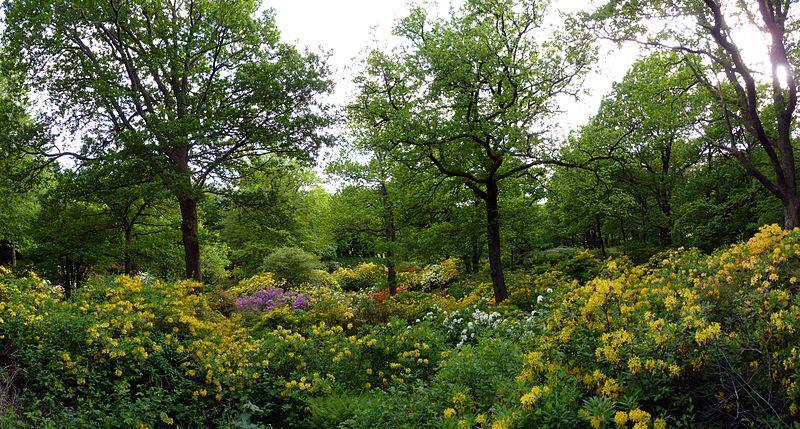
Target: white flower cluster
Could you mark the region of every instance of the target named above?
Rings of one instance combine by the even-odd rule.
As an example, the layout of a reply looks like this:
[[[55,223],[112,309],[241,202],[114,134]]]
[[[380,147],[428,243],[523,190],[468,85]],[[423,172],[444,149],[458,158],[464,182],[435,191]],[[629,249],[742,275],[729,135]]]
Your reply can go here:
[[[136,277],[139,277],[143,283],[148,283],[153,281],[157,278],[154,276],[147,272],[139,272]]]
[[[430,266],[421,274],[420,284],[424,290],[429,290],[437,288],[444,284],[444,269],[439,265],[435,264]]]
[[[538,295],[537,298],[537,304],[539,304],[543,302],[545,298],[543,295]],[[552,288],[548,288],[545,292],[549,294],[554,290]]]
[[[478,337],[490,331],[494,332],[500,330],[509,323],[497,312],[488,313],[476,308],[471,312],[467,310],[454,312],[446,316],[442,323],[451,338],[458,340],[456,347],[460,347],[466,343],[471,341],[475,341]]]
[[[52,293],[58,296],[63,296],[65,292],[65,290],[62,285],[58,284],[52,285],[48,280],[44,280],[45,284],[49,287]]]

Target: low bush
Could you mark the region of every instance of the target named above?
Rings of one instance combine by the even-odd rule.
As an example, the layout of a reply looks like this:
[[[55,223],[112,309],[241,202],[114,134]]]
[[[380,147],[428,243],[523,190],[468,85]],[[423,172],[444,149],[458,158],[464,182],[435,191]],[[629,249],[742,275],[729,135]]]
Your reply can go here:
[[[493,303],[491,285],[484,277],[457,277],[446,291],[400,290],[396,296],[376,297],[374,287],[350,292],[338,289],[341,272],[335,282],[306,282],[287,290],[274,275],[264,274],[244,280],[224,293],[255,302],[227,315],[218,311],[200,284],[187,281],[168,283],[141,277],[96,278],[70,297],[32,274],[19,279],[0,269],[0,378],[7,386],[0,396],[0,427],[284,427],[530,428],[792,427],[800,423],[800,229],[789,232],[770,225],[747,242],[706,255],[693,249],[674,249],[638,267],[625,258],[602,261],[594,277],[584,282],[579,277],[597,262],[586,256],[574,259],[572,275],[564,266],[542,273],[510,272],[508,301]],[[300,296],[308,305],[293,305]],[[373,265],[362,272],[379,272]]]
[[[266,257],[263,262],[261,268],[265,272],[273,272],[277,278],[285,280],[288,284],[296,286],[305,283],[312,282],[319,275],[317,271],[322,265],[318,257],[308,252],[296,247],[282,247],[275,250]]]
[[[238,325],[212,310],[202,295],[194,293],[201,285],[193,282],[166,283],[122,276],[112,280],[103,280],[89,283],[68,300],[46,283],[34,277],[0,282],[0,362],[16,366],[19,372],[18,380],[20,391],[19,414],[34,427],[122,427],[171,425],[176,422],[191,426],[204,426],[237,414],[249,397],[248,392],[269,375],[269,362],[257,341]],[[263,399],[270,397],[262,391]]]
[[[372,262],[360,264],[354,268],[342,267],[333,272],[333,276],[344,291],[356,291],[378,289],[386,288],[386,267]]]

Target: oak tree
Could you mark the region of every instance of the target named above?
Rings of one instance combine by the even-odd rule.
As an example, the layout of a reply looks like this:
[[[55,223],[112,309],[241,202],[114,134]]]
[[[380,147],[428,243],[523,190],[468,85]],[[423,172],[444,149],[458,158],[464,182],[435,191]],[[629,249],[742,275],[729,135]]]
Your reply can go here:
[[[200,278],[200,243],[198,233],[198,199],[209,184],[228,178],[253,157],[268,154],[308,157],[328,139],[319,131],[331,121],[318,97],[332,88],[322,58],[281,42],[271,11],[259,16],[260,2],[251,0],[83,0],[66,2],[54,0],[13,0],[4,3],[5,20],[4,43],[9,52],[17,53],[16,64],[27,73],[31,86],[48,100],[42,113],[59,126],[62,137],[40,145],[37,152],[53,159],[69,155],[79,163],[96,158],[113,157],[139,159],[176,199],[182,216],[181,228],[187,277]],[[70,140],[80,142],[79,148],[69,144]]]

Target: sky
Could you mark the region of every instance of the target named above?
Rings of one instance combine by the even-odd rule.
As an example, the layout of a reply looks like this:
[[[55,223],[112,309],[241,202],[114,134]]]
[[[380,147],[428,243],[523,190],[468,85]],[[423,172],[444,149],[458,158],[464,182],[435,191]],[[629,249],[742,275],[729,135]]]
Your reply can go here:
[[[354,72],[367,47],[375,46],[376,41],[382,46],[391,44],[391,32],[394,22],[406,14],[410,6],[425,0],[264,0],[264,6],[275,10],[277,22],[284,40],[320,52],[330,52],[330,61],[337,87],[331,101],[339,105],[345,103],[354,89],[351,83]],[[564,112],[559,119],[568,129],[584,124],[596,111],[603,96],[610,91],[614,82],[620,80],[642,51],[637,45],[618,46],[610,42],[600,42],[600,52],[593,70],[586,78],[584,86],[586,93],[577,100],[561,100]],[[763,73],[769,73],[766,48],[768,40],[767,36],[749,28],[735,32],[734,38],[753,67]],[[554,0],[551,11],[572,12],[591,9],[596,0]],[[442,17],[446,17],[451,7],[460,5],[464,0],[427,0],[429,11]],[[728,16],[729,22],[736,22],[735,18]]]
[[[329,101],[337,106],[343,106],[356,90],[351,82],[368,47],[386,47],[393,46],[392,27],[397,20],[405,16],[411,5],[426,1],[430,13],[443,17],[447,16],[450,9],[461,4],[463,0],[264,0],[263,6],[274,10],[283,40],[311,50],[329,55],[328,61],[336,85]],[[568,132],[586,123],[597,110],[602,99],[612,88],[614,82],[620,80],[642,51],[637,45],[618,46],[610,42],[601,42],[598,60],[584,82],[584,93],[575,99],[565,97],[558,100],[562,112],[551,122],[565,138]],[[750,64],[764,73],[768,71],[765,34],[752,29],[735,33],[737,43],[742,47],[747,58],[756,60]],[[553,0],[551,11],[572,12],[589,9],[598,0]],[[330,151],[319,159],[321,173],[331,155]],[[336,188],[335,184],[327,183],[326,188]]]
[[[395,21],[405,16],[411,5],[419,3],[407,0],[266,0],[264,6],[274,9],[283,40],[317,52],[324,52],[330,55],[328,63],[332,70],[336,86],[330,101],[337,106],[343,106],[356,90],[351,82],[368,47],[393,45],[391,32]],[[599,60],[584,82],[584,93],[577,99],[565,97],[558,101],[562,112],[556,116],[554,123],[558,123],[564,134],[586,123],[597,110],[603,96],[609,92],[614,82],[620,80],[639,54],[639,49],[634,46],[617,47],[614,43],[601,44]],[[464,0],[440,0],[428,3],[429,12],[445,18],[452,7],[458,7]],[[590,2],[578,0],[556,0],[553,5],[558,11],[571,12],[586,8]],[[318,160],[320,174],[332,154],[329,150]],[[328,180],[325,187],[332,191],[338,186]]]
[[[275,10],[277,22],[284,40],[320,52],[330,53],[329,63],[334,73],[336,88],[331,101],[338,105],[344,104],[354,90],[352,78],[367,47],[392,43],[391,31],[395,21],[405,16],[410,6],[419,2],[401,0],[267,0],[264,5]],[[568,129],[583,124],[597,109],[602,98],[611,88],[613,81],[620,80],[638,55],[638,49],[632,45],[617,49],[616,45],[606,44],[601,47],[600,60],[586,80],[585,88],[588,93],[577,100],[562,100],[562,108],[566,111],[559,119]],[[461,0],[440,0],[428,4],[429,11],[443,17],[447,16],[451,7],[461,4]],[[560,0],[553,3],[555,8],[561,11],[576,11],[587,7],[590,2],[578,0]]]

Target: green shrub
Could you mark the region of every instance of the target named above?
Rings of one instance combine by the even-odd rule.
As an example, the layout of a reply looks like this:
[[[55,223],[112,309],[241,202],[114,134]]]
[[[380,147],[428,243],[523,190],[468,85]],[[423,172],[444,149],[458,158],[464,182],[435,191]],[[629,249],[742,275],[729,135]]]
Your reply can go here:
[[[275,250],[266,257],[261,267],[263,271],[272,272],[279,278],[294,286],[313,281],[315,277],[315,270],[319,269],[321,265],[318,257],[304,250],[294,247],[282,247]]]
[[[488,412],[496,403],[516,403],[519,383],[514,378],[522,369],[522,352],[519,345],[510,340],[493,338],[482,339],[477,345],[466,345],[454,351],[447,352],[432,383],[447,392],[447,399],[451,407],[458,412]]]
[[[578,280],[579,282],[583,283],[597,276],[602,265],[602,261],[592,252],[586,250],[582,250],[577,252],[569,258],[562,260],[556,264],[555,269],[562,272],[572,279]]]
[[[314,429],[324,429],[336,427],[350,419],[354,416],[357,410],[372,408],[378,405],[372,402],[368,396],[364,395],[336,394],[317,398],[310,399],[307,406],[309,410],[309,416],[305,421],[303,426]]]
[[[231,263],[228,257],[230,250],[226,244],[222,243],[212,243],[210,244],[204,244],[201,249],[202,258],[201,259],[201,269],[204,279],[216,285],[225,283],[230,277],[230,272],[226,269]]]

